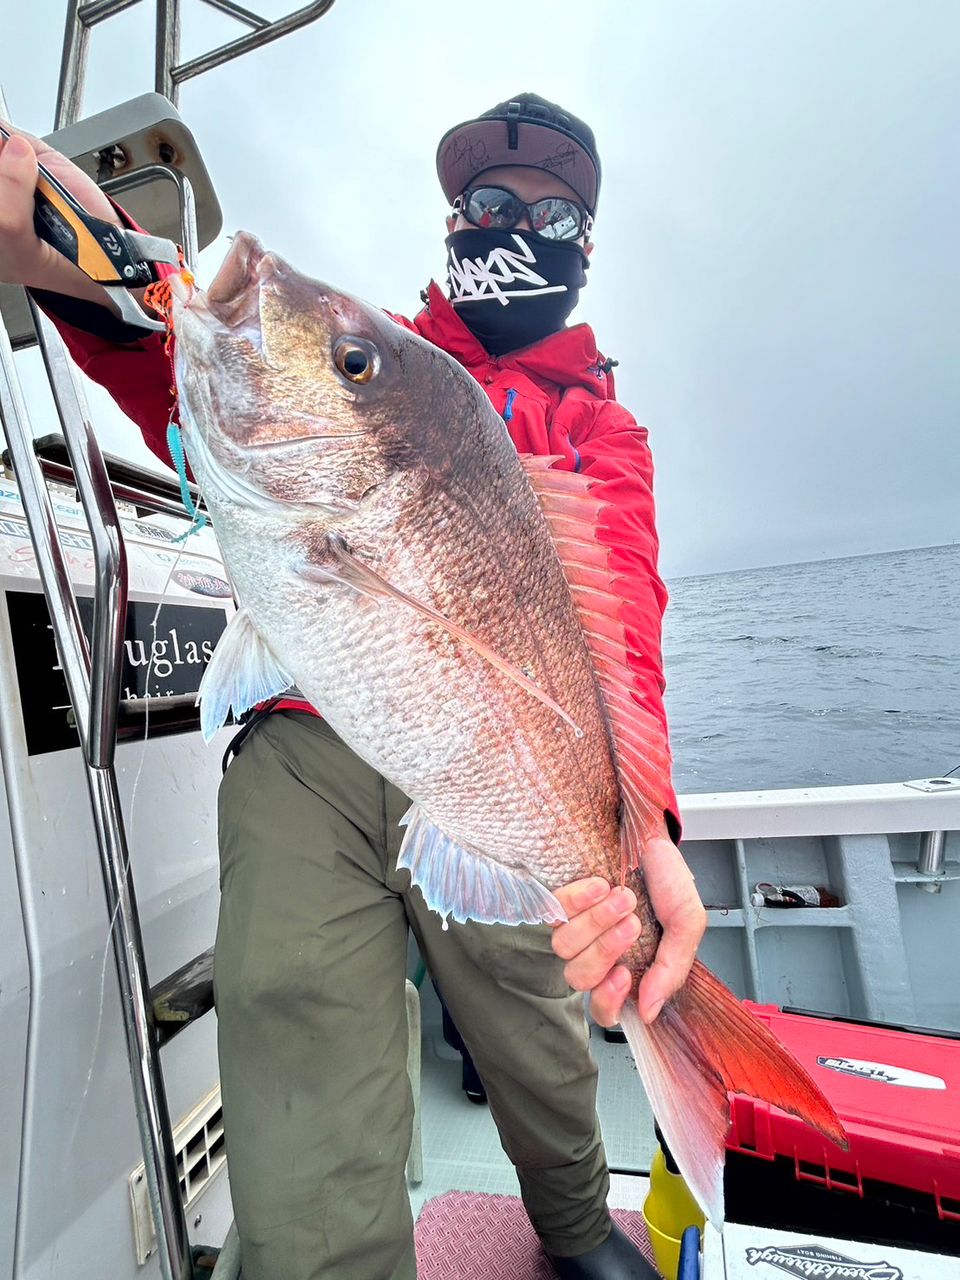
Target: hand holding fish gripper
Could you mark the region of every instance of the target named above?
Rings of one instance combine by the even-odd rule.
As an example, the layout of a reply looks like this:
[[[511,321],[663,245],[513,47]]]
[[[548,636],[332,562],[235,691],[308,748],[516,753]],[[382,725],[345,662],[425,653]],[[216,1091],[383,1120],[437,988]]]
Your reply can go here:
[[[43,164],[38,163],[39,174],[34,196],[34,226],[38,237],[76,266],[93,281],[110,291],[110,297],[124,321],[141,329],[163,332],[166,328],[165,321],[151,317],[144,311],[131,291],[148,286],[161,279],[160,266],[183,267],[182,253],[172,241],[118,226],[89,212]],[[9,141],[11,133],[0,124],[0,137]]]

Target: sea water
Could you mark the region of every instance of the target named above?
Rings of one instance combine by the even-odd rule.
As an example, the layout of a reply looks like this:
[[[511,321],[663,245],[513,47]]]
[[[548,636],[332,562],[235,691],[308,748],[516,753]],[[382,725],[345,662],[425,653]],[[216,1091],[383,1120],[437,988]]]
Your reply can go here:
[[[671,598],[664,624],[664,659],[676,789],[679,793],[899,781],[940,775],[960,765],[960,545],[950,545],[693,577],[668,581]]]

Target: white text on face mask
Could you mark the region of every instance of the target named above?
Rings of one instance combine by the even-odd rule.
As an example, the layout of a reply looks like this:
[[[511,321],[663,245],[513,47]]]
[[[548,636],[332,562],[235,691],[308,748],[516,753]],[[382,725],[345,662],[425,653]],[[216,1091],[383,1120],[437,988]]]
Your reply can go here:
[[[456,305],[495,298],[503,306],[507,306],[513,299],[567,291],[567,284],[550,285],[547,279],[533,269],[537,259],[532,246],[518,235],[512,235],[516,250],[503,245],[493,246],[484,257],[459,257],[451,246],[448,266],[452,300]],[[516,285],[526,286],[510,289],[505,286]]]

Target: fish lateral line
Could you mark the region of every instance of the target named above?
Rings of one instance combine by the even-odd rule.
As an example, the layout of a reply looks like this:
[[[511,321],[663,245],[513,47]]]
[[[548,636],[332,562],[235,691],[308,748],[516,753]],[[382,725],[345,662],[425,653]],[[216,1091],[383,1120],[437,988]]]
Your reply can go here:
[[[325,584],[344,584],[377,604],[386,599],[398,601],[412,609],[420,616],[441,626],[449,635],[465,644],[522,689],[558,715],[571,729],[578,740],[584,738],[584,731],[562,707],[514,664],[503,658],[491,647],[425,603],[402,591],[350,553],[341,541],[331,539],[329,546],[337,564],[328,568],[305,561],[296,570],[305,580]]]

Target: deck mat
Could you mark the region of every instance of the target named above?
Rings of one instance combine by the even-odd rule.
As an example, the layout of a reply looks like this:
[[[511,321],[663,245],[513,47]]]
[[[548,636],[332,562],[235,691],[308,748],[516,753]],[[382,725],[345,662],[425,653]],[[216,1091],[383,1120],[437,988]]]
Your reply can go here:
[[[452,1191],[431,1199],[424,1205],[416,1222],[415,1233],[419,1280],[555,1280],[555,1274],[544,1254],[519,1198],[471,1192]],[[613,1218],[653,1265],[653,1256],[642,1215],[638,1211],[614,1209]]]

